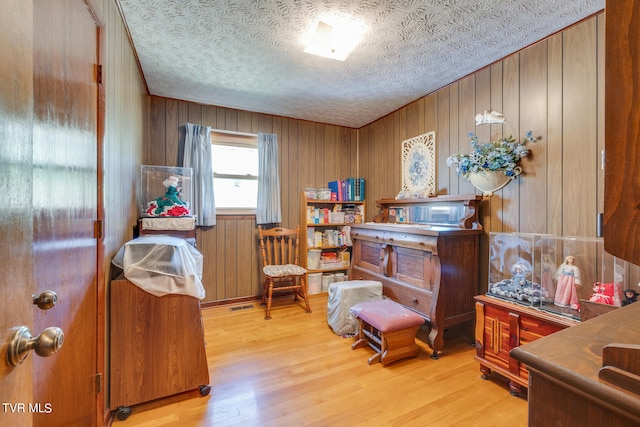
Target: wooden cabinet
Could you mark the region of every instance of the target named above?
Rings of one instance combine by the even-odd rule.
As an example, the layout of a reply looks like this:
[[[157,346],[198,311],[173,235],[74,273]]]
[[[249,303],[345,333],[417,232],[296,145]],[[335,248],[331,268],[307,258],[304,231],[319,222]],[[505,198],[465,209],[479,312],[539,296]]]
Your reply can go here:
[[[201,396],[210,392],[209,377],[199,299],[190,296],[170,294],[160,297],[148,293],[126,279],[118,279],[111,282],[110,295],[110,408],[117,411],[118,420],[126,419],[130,411],[130,406],[199,388]]]
[[[482,196],[472,195],[426,199],[376,201],[382,212],[376,218],[377,223],[357,224],[351,228],[351,237],[353,244],[353,257],[349,274],[350,279],[376,280],[382,282],[384,295],[422,315],[429,324],[427,343],[433,351],[432,358],[437,358],[444,345],[444,332],[448,327],[472,322],[474,317],[474,297],[478,292],[478,267],[479,239],[482,229],[476,220],[475,208]]]
[[[640,62],[636,59],[640,57],[640,38],[637,34],[638,22],[640,18],[640,3],[635,0],[606,0],[605,47],[606,51],[605,68],[605,127],[604,204],[604,223],[603,230],[604,244],[606,251],[615,256],[640,266],[640,240],[626,237],[636,235],[640,216],[638,201],[640,197],[640,185],[637,178],[640,161],[640,151],[637,146],[640,134]]]
[[[528,388],[528,372],[525,366],[510,356],[511,350],[519,346],[533,341],[579,323],[578,321],[546,313],[535,309],[486,296],[475,296],[476,322],[475,336],[476,352],[475,360],[479,362],[483,380],[487,378],[493,371],[509,379],[510,390],[513,395],[521,394],[523,388]]]
[[[351,247],[346,245],[345,240],[336,237],[327,239],[327,234],[333,232],[342,232],[345,226],[350,226],[356,223],[363,223],[365,219],[365,201],[336,201],[307,199],[306,192],[301,192],[300,219],[301,229],[300,244],[300,264],[307,269],[308,273],[347,272],[349,268],[351,256]],[[311,268],[308,264],[308,254],[309,250],[319,250],[326,254],[335,254],[337,262],[333,263],[329,259],[318,268]],[[342,256],[343,252],[349,255]]]
[[[633,303],[520,347],[512,350],[512,357],[529,368],[528,423],[529,427],[566,426],[597,427],[604,426],[628,427],[640,425],[640,380],[638,376],[638,357],[640,338],[640,303]],[[617,348],[628,354],[624,358],[610,357]],[[612,377],[604,374],[612,372],[619,374]],[[625,364],[632,368],[625,370]]]

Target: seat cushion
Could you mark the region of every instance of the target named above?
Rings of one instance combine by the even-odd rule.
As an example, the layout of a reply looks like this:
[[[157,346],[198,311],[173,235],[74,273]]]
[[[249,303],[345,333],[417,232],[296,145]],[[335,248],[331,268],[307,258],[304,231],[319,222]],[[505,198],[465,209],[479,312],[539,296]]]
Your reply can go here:
[[[384,333],[387,332],[397,331],[423,324],[425,320],[423,317],[392,300],[384,299],[383,300],[369,301],[356,304],[350,310],[354,315],[380,331]]]
[[[306,269],[294,264],[286,264],[284,265],[268,265],[263,268],[264,274],[271,277],[277,277],[292,276],[303,275],[306,273]]]

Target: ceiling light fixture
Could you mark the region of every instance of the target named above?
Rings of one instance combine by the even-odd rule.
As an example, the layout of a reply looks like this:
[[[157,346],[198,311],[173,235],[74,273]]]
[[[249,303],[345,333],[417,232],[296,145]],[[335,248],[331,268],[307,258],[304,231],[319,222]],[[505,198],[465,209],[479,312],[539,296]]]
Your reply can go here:
[[[347,58],[350,53],[360,41],[363,33],[357,29],[353,29],[357,26],[352,23],[338,24],[331,25],[321,20],[318,23],[314,33],[308,39],[304,52],[332,59],[343,61]]]

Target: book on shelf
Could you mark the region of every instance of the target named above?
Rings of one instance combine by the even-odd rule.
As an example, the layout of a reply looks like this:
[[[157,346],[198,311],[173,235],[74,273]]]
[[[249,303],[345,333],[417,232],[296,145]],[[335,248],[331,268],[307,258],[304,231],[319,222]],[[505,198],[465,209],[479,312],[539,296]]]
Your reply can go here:
[[[341,180],[335,180],[337,181],[332,181],[328,182],[328,187],[332,193],[335,193],[337,197],[336,200],[339,201],[343,201],[344,199],[343,193],[342,182]]]
[[[365,182],[364,178],[355,178],[351,177],[344,180],[337,180],[328,182],[328,187],[332,193],[336,193],[336,201],[365,201]]]

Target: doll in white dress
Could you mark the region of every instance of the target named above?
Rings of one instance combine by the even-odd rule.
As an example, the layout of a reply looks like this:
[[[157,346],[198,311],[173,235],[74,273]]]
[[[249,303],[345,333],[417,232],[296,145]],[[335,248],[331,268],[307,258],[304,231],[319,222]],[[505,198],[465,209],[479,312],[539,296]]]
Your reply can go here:
[[[579,304],[576,287],[581,285],[580,271],[575,264],[575,259],[572,255],[568,255],[558,269],[556,274],[557,286],[554,300],[554,304],[560,306],[575,309],[579,309]]]

